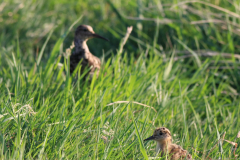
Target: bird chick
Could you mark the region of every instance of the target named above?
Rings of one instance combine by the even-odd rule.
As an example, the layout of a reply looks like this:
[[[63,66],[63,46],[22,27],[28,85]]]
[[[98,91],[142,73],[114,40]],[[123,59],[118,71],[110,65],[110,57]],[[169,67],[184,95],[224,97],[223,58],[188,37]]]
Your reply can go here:
[[[75,50],[70,57],[70,73],[73,73],[79,62],[81,62],[81,73],[83,73],[83,72],[86,67],[90,68],[91,66],[91,70],[87,73],[90,74],[90,79],[92,78],[95,71],[96,71],[98,76],[101,65],[101,62],[99,58],[95,56],[90,52],[86,42],[90,39],[93,38],[99,38],[107,41],[109,40],[99,35],[94,32],[92,27],[88,25],[81,25],[79,26],[78,26],[75,32],[74,42],[75,48]]]
[[[160,127],[160,128],[155,129],[154,134],[143,141],[153,140],[157,142],[156,153],[158,154],[160,151],[162,157],[167,155],[168,159],[168,160],[172,160],[185,159],[192,160],[192,156],[189,154],[188,154],[186,150],[185,150],[180,146],[172,143],[172,138],[171,133],[168,129],[164,127]]]

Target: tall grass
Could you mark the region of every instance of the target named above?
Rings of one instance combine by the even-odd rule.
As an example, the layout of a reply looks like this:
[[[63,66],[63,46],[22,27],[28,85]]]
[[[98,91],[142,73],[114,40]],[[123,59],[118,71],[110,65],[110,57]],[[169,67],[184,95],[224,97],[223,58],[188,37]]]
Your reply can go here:
[[[0,50],[1,54],[0,69],[0,159],[151,159],[155,154],[155,143],[141,141],[151,135],[155,127],[164,126],[169,128],[172,133],[174,142],[186,148],[194,159],[219,158],[235,158],[239,153],[238,149],[234,152],[234,146],[222,139],[239,143],[237,136],[238,132],[240,108],[239,104],[239,57],[238,53],[239,45],[239,4],[238,0],[226,1],[188,1],[184,2],[174,1],[113,1],[107,0],[73,1],[69,0],[51,1],[40,1],[28,0],[20,2],[16,0],[3,0],[0,4]],[[64,51],[72,42],[74,22],[82,16],[77,24],[86,23],[92,25],[96,32],[110,39],[110,44],[96,40],[89,40],[90,51],[101,58],[104,66],[98,78],[94,77],[91,83],[84,82],[80,75],[76,78],[68,73],[69,60],[65,56]],[[126,27],[133,24],[133,30],[122,51],[117,49],[122,47],[121,40],[126,31]]]

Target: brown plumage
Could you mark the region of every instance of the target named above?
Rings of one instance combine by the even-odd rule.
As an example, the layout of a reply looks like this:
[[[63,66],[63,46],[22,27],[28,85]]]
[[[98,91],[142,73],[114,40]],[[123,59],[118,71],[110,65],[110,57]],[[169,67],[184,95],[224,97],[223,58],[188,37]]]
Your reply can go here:
[[[168,160],[172,160],[185,159],[192,160],[192,156],[185,150],[180,146],[175,144],[172,144],[172,137],[170,132],[167,128],[163,127],[161,127],[156,129],[151,137],[149,137],[143,141],[153,140],[157,142],[156,152],[161,154],[162,157],[167,155],[168,159]]]
[[[88,74],[90,75],[90,80],[96,70],[98,76],[101,65],[101,62],[99,58],[95,56],[90,52],[86,43],[88,39],[95,38],[100,38],[108,41],[107,39],[99,35],[94,32],[91,26],[85,25],[81,25],[79,26],[78,26],[75,32],[74,42],[75,46],[75,50],[70,57],[70,73],[74,73],[73,72],[81,60],[81,72],[82,74],[86,67],[92,67]]]

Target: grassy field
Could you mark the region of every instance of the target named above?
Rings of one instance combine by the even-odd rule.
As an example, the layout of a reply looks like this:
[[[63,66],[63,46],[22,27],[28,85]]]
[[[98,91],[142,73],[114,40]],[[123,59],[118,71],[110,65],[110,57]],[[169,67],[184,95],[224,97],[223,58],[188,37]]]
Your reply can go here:
[[[0,159],[150,159],[155,156],[155,142],[142,142],[151,135],[156,127],[165,126],[171,130],[173,137],[173,142],[182,146],[196,159],[239,158],[240,152],[238,148],[234,152],[235,144],[240,142],[238,135],[240,123],[239,115],[240,111],[239,95],[240,91],[240,57],[239,53],[240,45],[240,0],[221,1],[217,0],[187,1],[173,0],[110,0],[90,0],[86,1],[66,0],[0,0],[0,134]],[[98,39],[90,40],[88,44],[91,52],[102,59],[104,67],[100,74],[99,79],[95,77],[91,83],[84,82],[81,78],[75,79],[67,73],[69,62],[64,51],[72,44],[74,29],[80,24],[90,24],[96,32],[109,39],[109,43]],[[133,30],[121,53],[121,45],[128,26],[133,26]]]

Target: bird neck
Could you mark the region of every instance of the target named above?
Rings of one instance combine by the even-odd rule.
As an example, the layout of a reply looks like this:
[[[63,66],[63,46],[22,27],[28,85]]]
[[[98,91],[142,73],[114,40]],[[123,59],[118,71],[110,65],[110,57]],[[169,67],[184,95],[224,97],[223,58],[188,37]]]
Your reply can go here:
[[[171,144],[171,141],[157,141],[156,152],[156,153],[160,153],[160,151],[162,155],[163,155],[169,152],[169,148]]]
[[[75,50],[74,54],[84,54],[84,55],[88,53],[89,53],[89,49],[86,43],[87,41],[88,40],[84,40],[75,38],[74,41],[75,46]]]

